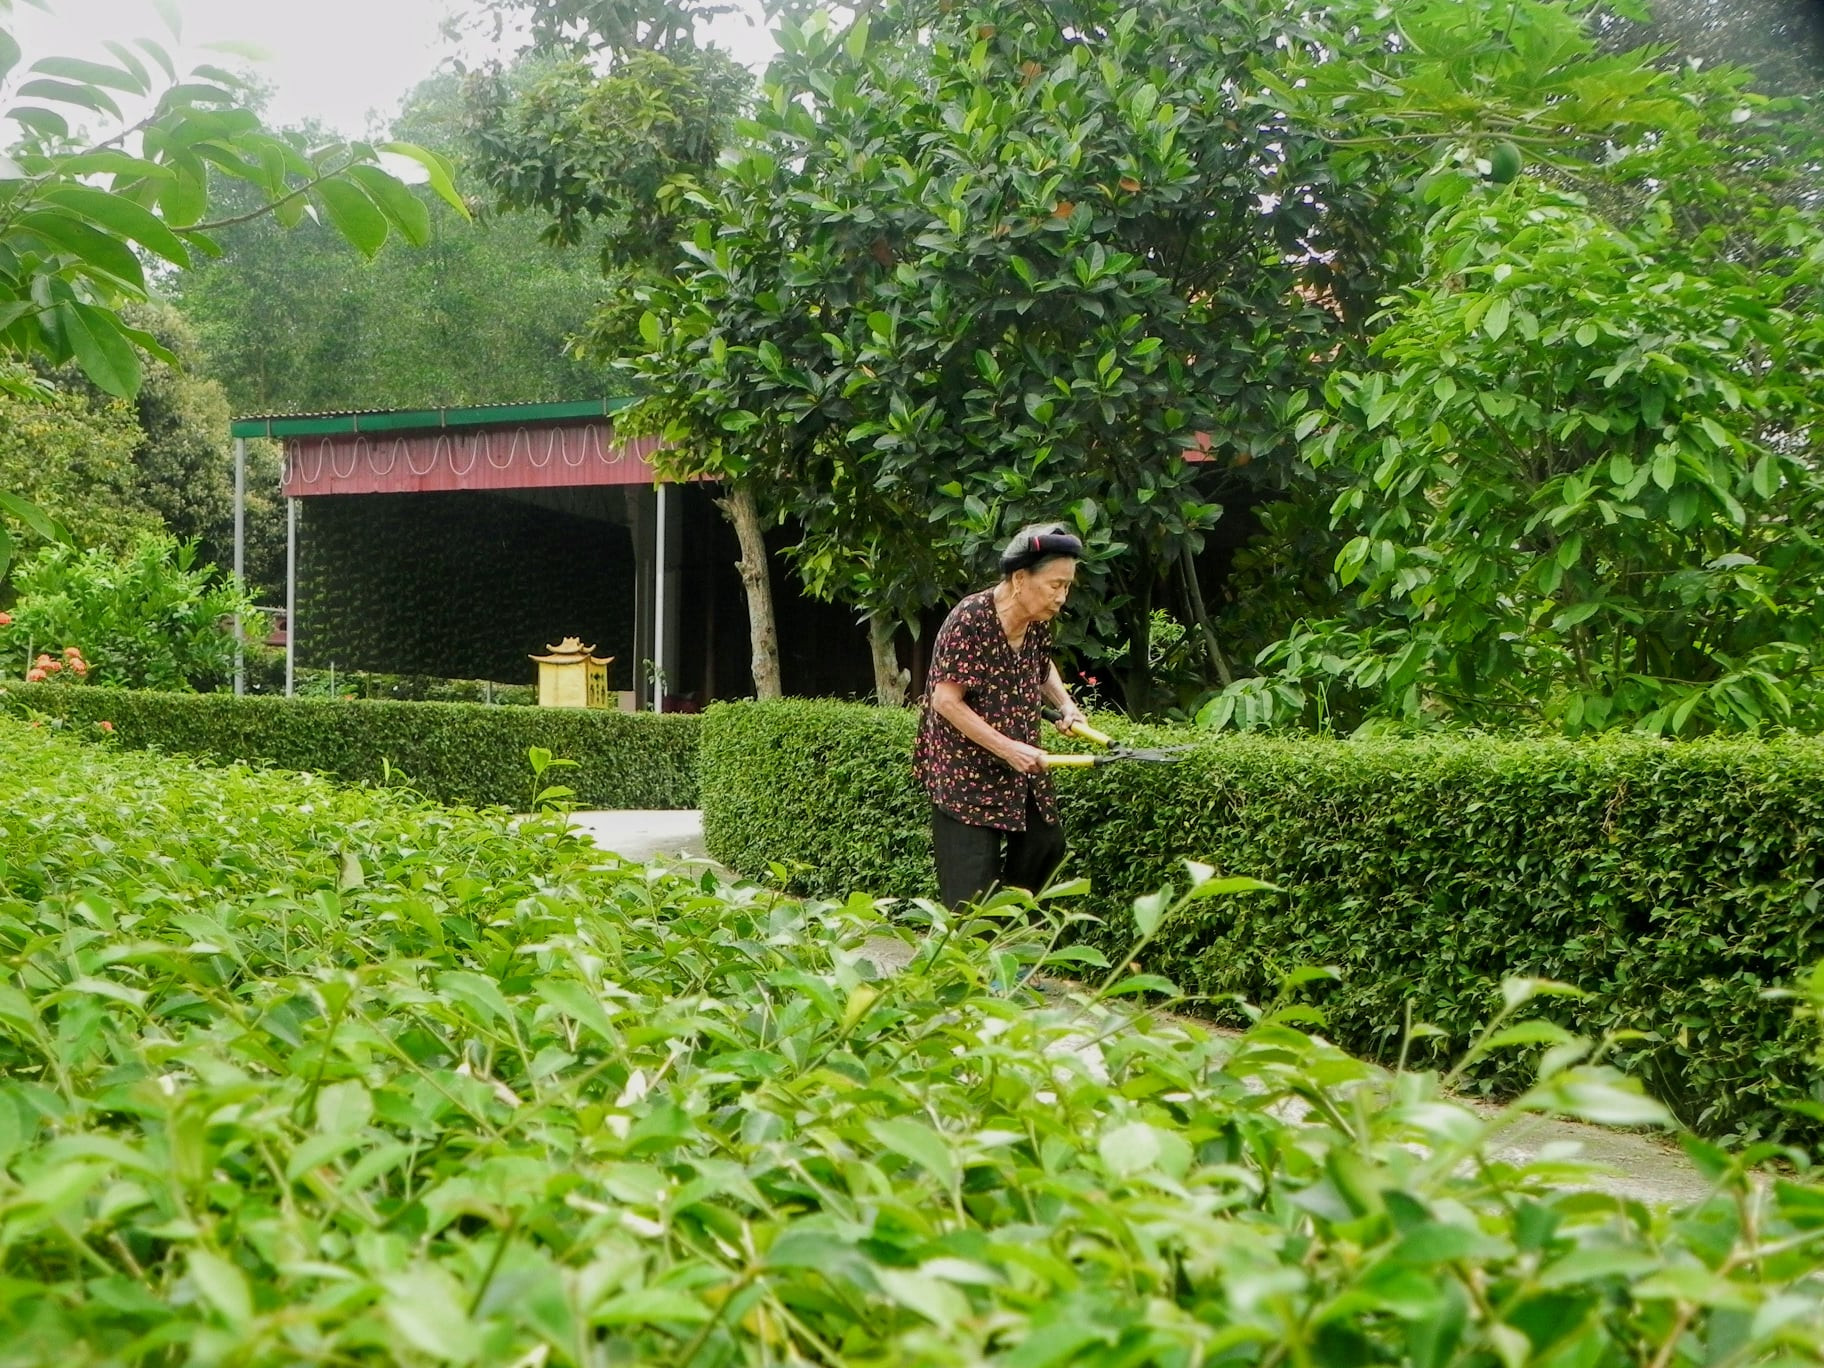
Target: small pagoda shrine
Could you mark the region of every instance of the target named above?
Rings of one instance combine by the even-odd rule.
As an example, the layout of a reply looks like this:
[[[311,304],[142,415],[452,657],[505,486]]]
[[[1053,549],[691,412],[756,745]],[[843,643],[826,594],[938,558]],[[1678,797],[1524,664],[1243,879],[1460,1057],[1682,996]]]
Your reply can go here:
[[[539,706],[607,709],[611,706],[608,673],[613,657],[602,658],[595,656],[593,645],[583,645],[577,637],[572,636],[546,648],[550,654],[530,656],[538,665]]]

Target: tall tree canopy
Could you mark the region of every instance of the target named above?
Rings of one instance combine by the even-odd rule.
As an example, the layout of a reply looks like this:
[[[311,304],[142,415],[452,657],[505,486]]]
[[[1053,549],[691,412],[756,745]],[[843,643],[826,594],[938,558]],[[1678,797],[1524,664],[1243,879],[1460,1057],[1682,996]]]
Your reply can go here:
[[[1821,152],[1799,108],[1752,93],[1746,70],[1656,66],[1654,53],[1603,57],[1568,12],[1529,6],[1510,86],[1543,95],[1540,118],[1495,127],[1454,116],[1410,82],[1376,88],[1338,67],[1285,87],[1287,99],[1352,103],[1379,131],[1432,149],[1422,272],[1387,300],[1382,329],[1365,363],[1337,366],[1300,430],[1338,537],[1334,584],[1345,596],[1267,650],[1265,677],[1239,683],[1211,707],[1211,720],[1250,723],[1309,716],[1314,708],[1376,725],[1545,723],[1570,730],[1625,725],[1657,733],[1824,722],[1824,468],[1819,461],[1824,233],[1807,180]],[[1564,110],[1590,102],[1609,128],[1567,136]],[[1439,55],[1455,40],[1454,21],[1428,31],[1399,19]]]
[[[601,289],[595,260],[587,248],[559,249],[540,241],[543,220],[512,213],[461,214],[420,191],[428,216],[422,246],[389,245],[367,260],[329,227],[304,223],[290,232],[271,220],[255,219],[221,233],[221,257],[199,263],[176,284],[178,305],[198,334],[211,373],[221,380],[236,411],[245,413],[464,404],[571,398],[600,391],[604,370],[568,354],[570,338],[585,331]],[[459,166],[467,155],[459,77],[442,74],[415,88],[393,128],[397,136],[434,149]]]
[[[1152,613],[1220,514],[1220,475],[1286,447],[1293,395],[1379,288],[1400,240],[1397,187],[1340,166],[1322,138],[1265,102],[1254,69],[1332,39],[1285,4],[933,3],[877,4],[845,31],[819,16],[786,25],[752,141],[700,210],[681,270],[653,292],[627,362],[653,395],[646,411],[674,437],[679,467],[756,489],[771,513],[795,517],[807,531],[797,559],[807,584],[892,627],[983,573],[1008,529],[1041,516],[1072,520],[1090,544],[1092,632],[1127,643],[1129,705],[1147,707]]]

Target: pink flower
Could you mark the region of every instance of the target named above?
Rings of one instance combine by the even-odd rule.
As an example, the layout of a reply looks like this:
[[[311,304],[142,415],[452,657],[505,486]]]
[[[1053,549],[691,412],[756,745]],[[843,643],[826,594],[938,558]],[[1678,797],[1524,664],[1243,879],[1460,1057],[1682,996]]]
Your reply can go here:
[[[97,723],[98,727],[105,733],[112,734],[115,730],[114,724],[110,721],[104,720]]]
[[[89,668],[86,662],[79,655],[70,662],[70,667],[74,673],[80,676],[86,676]]]
[[[35,667],[26,674],[26,681],[31,683],[42,682],[46,677],[46,672],[44,669]]]
[[[47,654],[41,653],[36,659],[34,663],[35,667],[42,669],[46,668],[55,663],[53,657]]]
[[[66,659],[80,659],[81,655],[80,649],[74,646],[66,646],[63,651],[63,654]]]
[[[0,612],[0,628],[12,625],[13,620],[10,614],[4,612]]]

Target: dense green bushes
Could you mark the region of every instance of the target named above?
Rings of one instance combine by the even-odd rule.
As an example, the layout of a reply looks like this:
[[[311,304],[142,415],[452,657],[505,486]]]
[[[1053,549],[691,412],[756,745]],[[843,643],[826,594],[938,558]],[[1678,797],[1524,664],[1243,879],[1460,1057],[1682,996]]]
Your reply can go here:
[[[372,702],[142,693],[53,685],[7,685],[0,705],[18,715],[34,709],[86,731],[105,719],[125,746],[147,746],[218,761],[249,760],[356,781],[408,783],[427,796],[446,803],[526,808],[533,789],[526,751],[536,745],[579,764],[561,775],[583,808],[684,808],[696,806],[698,717],[460,704]]]
[[[1824,743],[1808,740],[1685,743],[1454,740],[1360,742],[1237,738],[1211,742],[1176,766],[1112,766],[1058,777],[1073,852],[1063,873],[1090,876],[1110,947],[1128,939],[1130,899],[1178,877],[1183,856],[1282,885],[1279,898],[1206,905],[1166,927],[1146,964],[1195,996],[1267,1000],[1290,968],[1335,965],[1341,981],[1311,986],[1338,1041],[1378,1059],[1397,1055],[1408,1019],[1441,1027],[1444,1036],[1414,1044],[1421,1058],[1456,1052],[1498,1005],[1501,978],[1526,974],[1572,982],[1588,996],[1556,1005],[1557,1019],[1586,1035],[1639,1027],[1647,1038],[1622,1044],[1619,1056],[1688,1122],[1712,1133],[1819,1133],[1789,1108],[1822,1101],[1814,1033],[1768,991],[1786,988],[1824,955]],[[802,702],[713,708],[705,725],[703,800],[710,853],[744,872],[799,862],[798,886],[911,895],[932,891],[925,806],[910,780],[907,756],[914,718],[851,705]],[[1492,1063],[1479,1076],[1493,1090],[1516,1081]]]
[[[312,779],[84,748],[0,718],[0,1154],[5,1243],[0,1362],[7,1365],[634,1364],[1067,1368],[1314,1365],[1797,1365],[1824,1362],[1824,1191],[1807,1177],[1761,1183],[1743,1160],[1693,1145],[1710,1191],[1679,1212],[1616,1195],[1600,1169],[1513,1151],[1511,1129],[1541,1112],[1644,1124],[1662,1113],[1608,1070],[1558,1066],[1510,1111],[1478,1114],[1443,1094],[1436,1074],[1386,1075],[1276,1020],[1233,1040],[1089,1000],[1016,1002],[989,987],[1016,947],[985,948],[979,922],[923,937],[891,978],[876,969],[878,939],[904,937],[864,898],[813,904],[613,860],[542,819],[518,823]]]
[[[907,711],[821,701],[789,700],[764,704],[715,704],[703,718],[700,776],[705,842],[713,857],[746,875],[761,876],[774,861],[792,865],[791,886],[801,892],[836,895],[854,888],[901,896],[935,895],[927,803],[910,780],[909,759],[915,716]]]

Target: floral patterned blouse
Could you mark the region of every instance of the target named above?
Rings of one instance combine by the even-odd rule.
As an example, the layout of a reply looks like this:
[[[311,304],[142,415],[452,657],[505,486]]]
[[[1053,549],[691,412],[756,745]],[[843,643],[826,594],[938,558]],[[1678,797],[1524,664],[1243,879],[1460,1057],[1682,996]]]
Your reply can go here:
[[[1051,667],[1051,624],[1031,623],[1017,651],[1009,641],[995,609],[992,589],[965,597],[948,616],[935,639],[928,675],[928,687],[949,680],[961,685],[966,703],[997,731],[1014,740],[1038,746],[1042,688]],[[926,703],[913,755],[915,776],[936,807],[962,823],[1011,831],[1026,831],[1029,792],[1045,823],[1059,822],[1050,774],[1024,775],[964,735]]]

